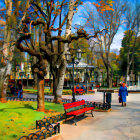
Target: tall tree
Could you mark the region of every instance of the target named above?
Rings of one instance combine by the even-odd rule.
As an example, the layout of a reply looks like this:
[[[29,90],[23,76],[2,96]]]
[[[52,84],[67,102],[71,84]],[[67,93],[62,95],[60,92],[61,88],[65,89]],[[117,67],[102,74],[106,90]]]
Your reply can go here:
[[[38,81],[42,82],[38,84],[40,88],[38,95],[40,96],[38,100],[42,101],[39,103],[40,107],[38,107],[38,110],[44,110],[44,101],[43,90],[41,94],[41,92],[44,88],[43,85],[44,77],[46,74],[46,69],[47,61],[50,65],[50,69],[53,76],[53,86],[54,102],[58,103],[61,102],[62,90],[63,89],[64,77],[66,66],[65,53],[67,52],[69,45],[72,41],[73,40],[77,40],[80,38],[84,38],[88,39],[91,37],[96,37],[97,33],[96,34],[92,36],[88,36],[84,30],[80,29],[77,31],[77,35],[75,36],[71,35],[71,27],[73,15],[73,11],[75,11],[77,6],[82,3],[78,0],[74,1],[72,0],[68,2],[64,0],[60,2],[55,3],[55,1],[53,0],[49,0],[51,1],[44,1],[43,6],[44,4],[43,8],[41,8],[39,3],[37,2],[31,1],[31,5],[32,9],[31,10],[33,14],[36,14],[37,18],[37,20],[33,20],[30,14],[29,15],[23,22],[23,27],[19,33],[21,35],[17,41],[17,47],[22,51],[28,52],[31,55],[37,57],[38,62],[34,65],[33,70],[33,72],[37,73],[38,77]],[[32,34],[31,29],[38,26],[41,26],[41,31],[43,32],[39,34],[39,48],[37,51],[34,47],[32,40]],[[67,13],[65,10],[65,15],[63,14],[62,16],[62,11],[64,6],[69,6]],[[62,30],[62,26],[63,28],[66,22],[65,36],[61,34]],[[41,43],[42,37],[44,34],[44,38],[45,44]],[[57,49],[54,41],[57,41],[58,44]],[[24,41],[26,42],[26,46],[22,46]],[[53,35],[54,32],[58,33],[57,36]],[[58,23],[57,27],[56,28],[56,23]]]
[[[139,58],[140,53],[139,48],[140,40],[140,36],[136,38],[136,41],[135,38],[135,33],[136,32],[132,31],[128,30],[130,31],[125,31],[124,37],[122,41],[122,47],[120,51],[121,67],[121,71],[123,75],[126,75],[127,74],[126,78],[130,73],[130,71],[133,71],[133,74],[138,74],[139,66],[140,59]],[[127,60],[131,60],[132,61],[130,66],[128,68],[128,64],[131,62]]]
[[[0,69],[0,101],[2,102],[6,102],[6,94],[8,82],[8,78],[10,74],[12,65],[11,64],[13,56],[14,47],[15,35],[15,29],[13,32],[13,30],[16,26],[20,27],[20,19],[17,23],[17,21],[16,17],[19,13],[20,1],[15,0],[14,4],[12,0],[5,0],[5,4],[4,2],[6,8],[2,8],[1,11],[6,11],[6,22],[4,28],[4,41],[2,49],[2,53]],[[27,4],[23,5],[25,6],[23,12],[25,9],[25,12],[29,3],[29,0],[27,0]],[[25,14],[23,14],[21,19],[24,18]],[[18,22],[19,24],[17,24]]]
[[[70,27],[71,30],[71,25],[72,19],[68,16],[74,14],[69,14],[69,9],[67,14],[62,18],[62,7],[67,5],[68,3],[63,0],[60,4],[59,2],[55,3],[55,1],[51,0],[49,1],[45,1],[43,4],[43,8],[40,7],[38,2],[31,1],[31,6],[33,7],[32,11],[35,13],[38,18],[35,22],[31,17],[31,16],[26,18],[23,22],[23,26],[22,31],[18,31],[21,35],[19,39],[17,41],[17,47],[22,51],[28,52],[31,55],[37,57],[37,62],[33,67],[33,73],[37,73],[38,79],[38,111],[43,111],[45,110],[44,105],[44,77],[46,74],[46,69],[47,63],[48,61],[50,65],[50,69],[53,76],[53,92],[55,97],[54,101],[56,102],[60,102],[60,100],[62,93],[60,94],[59,90],[63,91],[61,90],[63,89],[59,87],[64,85],[60,83],[59,80],[63,81],[63,77],[64,77],[63,73],[65,72],[65,62],[64,54],[65,54],[63,43],[70,43],[72,39],[71,37],[69,38],[65,37],[61,35],[62,29],[62,28],[67,20],[67,25],[66,27],[67,31]],[[31,29],[38,26],[40,26],[40,30],[38,35],[39,41],[38,51],[34,46],[34,44],[32,41]],[[58,32],[58,36],[52,36],[52,31],[56,31]],[[44,34],[45,38],[45,44],[41,42],[42,38],[42,34]],[[59,19],[59,24],[57,29],[54,24],[55,24],[57,19]],[[56,40],[58,41],[58,46],[56,50],[55,48],[54,41]],[[71,2],[68,4],[74,8],[74,6],[78,3],[71,3]],[[26,41],[26,46],[22,46],[22,42]]]
[[[136,40],[140,32],[139,27],[140,29],[140,2],[138,0],[134,0],[134,2],[128,5],[126,15],[125,14],[126,18],[126,25],[128,32],[127,30],[127,35],[126,33],[123,41],[123,45],[124,45],[124,43],[127,48],[127,58],[126,63],[127,65],[125,82],[126,82],[127,78],[128,73],[129,75],[130,65],[131,67],[133,60],[134,62],[134,54],[136,47]]]
[[[10,75],[11,63],[10,65],[11,56],[11,54],[9,59],[9,52],[13,53],[12,52],[12,49],[10,52],[10,43],[11,35],[10,26],[10,22],[12,14],[12,0],[5,0],[6,8],[6,22],[4,32],[4,40],[3,49],[2,51],[3,55],[1,59],[0,77],[0,101],[2,102],[6,102],[6,98],[7,82],[8,76]]]
[[[106,5],[105,7],[104,2],[99,5],[100,4],[93,4],[96,6],[97,10],[93,10],[87,7],[86,8],[86,13],[84,13],[84,17],[87,21],[86,23],[86,27],[91,30],[90,33],[100,31],[103,29],[105,29],[100,35],[99,33],[96,39],[97,45],[100,49],[100,55],[103,61],[106,68],[107,74],[107,81],[108,87],[112,87],[113,68],[112,67],[109,57],[111,45],[115,35],[117,32],[122,22],[122,16],[124,13],[126,9],[126,2],[121,0],[118,0],[113,3],[110,4],[110,6]],[[110,7],[111,5],[111,9]]]

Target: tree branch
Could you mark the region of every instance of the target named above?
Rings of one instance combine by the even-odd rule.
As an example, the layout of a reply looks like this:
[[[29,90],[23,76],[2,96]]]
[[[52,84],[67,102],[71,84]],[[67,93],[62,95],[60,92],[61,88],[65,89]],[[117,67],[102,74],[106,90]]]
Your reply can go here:
[[[43,18],[47,21],[48,16],[42,10],[34,1],[31,2],[32,5],[35,5],[36,7],[40,12],[42,14]],[[45,16],[46,16],[46,17]],[[47,17],[47,18],[46,17]]]
[[[42,60],[42,58],[41,53],[37,52],[36,51],[31,49],[27,47],[22,47],[24,46],[20,43],[24,40],[29,39],[31,38],[31,34],[27,33],[25,33],[23,37],[22,35],[17,41],[17,44],[16,45],[18,49],[22,52],[28,52],[30,55],[35,56],[40,60]]]

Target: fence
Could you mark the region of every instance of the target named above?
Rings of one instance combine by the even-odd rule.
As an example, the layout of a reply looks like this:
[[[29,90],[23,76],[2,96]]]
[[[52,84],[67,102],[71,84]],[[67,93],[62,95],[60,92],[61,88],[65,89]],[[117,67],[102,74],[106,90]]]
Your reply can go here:
[[[45,129],[34,132],[36,133],[31,133],[27,136],[23,136],[17,140],[43,140],[47,138],[52,136],[52,135],[60,133],[60,123],[56,123],[58,124],[52,125],[52,124],[47,126]]]
[[[107,103],[95,102],[85,101],[85,103],[89,106],[98,107],[96,108],[103,109],[110,109],[111,107],[111,103]],[[7,97],[7,101],[10,100],[11,101],[15,101],[20,100],[20,98],[14,97]],[[23,98],[22,101],[37,101],[37,98]],[[64,103],[70,103],[73,101],[71,99],[67,99],[63,98],[62,101]],[[44,100],[48,102],[53,102],[53,99],[51,98],[45,98]],[[75,100],[78,101],[80,100]]]

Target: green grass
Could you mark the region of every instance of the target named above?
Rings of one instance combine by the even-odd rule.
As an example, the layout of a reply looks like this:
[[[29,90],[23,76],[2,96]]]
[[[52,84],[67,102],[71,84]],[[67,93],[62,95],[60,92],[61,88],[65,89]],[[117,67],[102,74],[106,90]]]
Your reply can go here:
[[[37,89],[24,89],[22,90],[26,93],[37,94]],[[72,94],[72,90],[68,90],[67,89],[63,90],[63,93],[61,94],[66,95],[71,95]],[[53,95],[52,91],[51,91],[48,89],[44,89],[44,94],[47,95]]]
[[[0,103],[0,140],[15,140],[19,138],[24,135],[27,136],[28,134],[36,131],[35,128],[35,121],[38,120],[42,119],[44,116],[48,116],[49,117],[57,114],[55,111],[54,113],[48,112],[50,113],[38,112],[36,110],[37,104],[36,102],[22,101],[9,101],[6,103]],[[64,112],[63,105],[59,104],[51,103],[45,103],[45,109],[52,111],[50,110],[53,110],[62,113]]]

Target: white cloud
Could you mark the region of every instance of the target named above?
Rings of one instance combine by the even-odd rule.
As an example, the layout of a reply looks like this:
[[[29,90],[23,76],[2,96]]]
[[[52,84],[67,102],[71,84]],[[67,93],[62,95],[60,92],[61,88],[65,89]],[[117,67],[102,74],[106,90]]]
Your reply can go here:
[[[111,47],[111,49],[116,49],[120,50],[122,41],[124,34],[124,30],[121,26],[118,31],[113,40]]]

